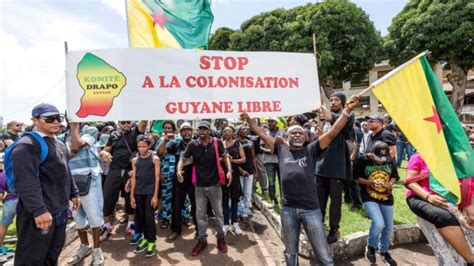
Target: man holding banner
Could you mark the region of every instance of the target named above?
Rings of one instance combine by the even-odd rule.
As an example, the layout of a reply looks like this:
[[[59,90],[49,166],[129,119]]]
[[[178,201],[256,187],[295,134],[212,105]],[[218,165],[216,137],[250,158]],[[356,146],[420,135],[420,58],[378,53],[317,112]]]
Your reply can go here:
[[[278,156],[281,173],[281,199],[282,207],[281,212],[282,234],[285,247],[285,256],[287,265],[298,265],[298,249],[301,226],[303,226],[316,256],[317,263],[321,265],[333,265],[333,261],[329,251],[329,247],[326,241],[324,224],[319,204],[317,187],[314,172],[318,158],[350,120],[353,116],[352,111],[358,102],[359,96],[353,96],[348,101],[340,116],[328,132],[324,134],[316,141],[304,147],[305,137],[305,129],[298,125],[291,126],[287,131],[288,137],[287,142],[280,138],[274,139],[268,135],[245,112],[241,116],[242,120],[247,122],[255,133],[265,141]]]

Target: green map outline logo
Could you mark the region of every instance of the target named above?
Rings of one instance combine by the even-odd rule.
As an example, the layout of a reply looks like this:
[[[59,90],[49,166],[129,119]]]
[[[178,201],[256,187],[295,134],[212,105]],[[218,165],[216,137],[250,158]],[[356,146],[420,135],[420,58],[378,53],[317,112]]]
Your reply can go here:
[[[91,115],[99,116],[103,117],[107,115],[113,106],[115,98],[119,96],[127,84],[127,79],[125,75],[115,67],[106,62],[105,60],[89,52],[88,51],[77,65],[76,79],[78,80],[79,84],[83,91],[83,95],[80,100],[80,106],[76,114],[79,118],[84,118]]]

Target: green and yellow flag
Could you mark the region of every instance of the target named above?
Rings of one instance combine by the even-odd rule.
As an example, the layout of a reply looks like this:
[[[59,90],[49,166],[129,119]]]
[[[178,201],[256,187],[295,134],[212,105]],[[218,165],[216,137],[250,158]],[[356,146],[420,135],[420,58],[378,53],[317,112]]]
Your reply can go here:
[[[373,92],[409,140],[418,151],[427,164],[431,172],[430,177],[430,185],[433,190],[446,198],[456,205],[461,199],[460,187],[458,179],[474,176],[474,154],[467,137],[441,85],[425,57],[424,52],[393,71],[373,84]]]
[[[208,42],[213,19],[213,15],[210,6],[210,0],[175,0],[171,1],[161,0],[127,0],[127,16],[129,35],[130,47],[146,47],[169,48],[202,48],[204,49],[208,47]]]

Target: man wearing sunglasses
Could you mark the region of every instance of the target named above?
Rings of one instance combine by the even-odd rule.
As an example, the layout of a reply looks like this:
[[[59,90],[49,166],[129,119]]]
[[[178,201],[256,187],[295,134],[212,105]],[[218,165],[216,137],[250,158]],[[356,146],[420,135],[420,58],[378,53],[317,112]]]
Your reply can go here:
[[[18,139],[22,128],[22,123],[21,123],[17,121],[12,121],[7,124],[7,132],[1,135],[0,138],[4,143],[6,148],[7,147],[10,146],[12,143]]]
[[[102,159],[107,162],[111,162],[109,170],[103,186],[104,204],[104,208],[103,212],[104,218],[104,223],[100,237],[100,241],[105,241],[113,233],[113,227],[111,222],[116,204],[120,193],[125,199],[125,209],[127,216],[128,223],[125,232],[132,235],[134,216],[134,211],[131,207],[129,193],[125,192],[125,185],[130,177],[128,174],[131,169],[131,161],[137,152],[137,138],[140,134],[144,134],[147,126],[147,121],[140,121],[137,126],[133,126],[131,121],[118,121],[119,129],[113,132],[109,138],[104,148],[101,152]]]
[[[56,139],[55,135],[60,129],[62,118],[57,108],[50,104],[43,103],[34,107],[32,111],[33,122],[36,127],[36,131],[44,140],[49,150],[46,159],[41,163],[40,155],[42,150],[40,142],[30,135],[26,135],[17,141],[12,152],[12,166],[15,177],[14,184],[19,199],[17,207],[17,219],[16,223],[18,239],[15,256],[15,265],[43,265],[47,264],[56,265],[65,241],[65,236],[67,220],[67,212],[70,199],[73,203],[73,211],[81,206],[77,188],[73,180],[67,163],[68,155],[66,147]]]

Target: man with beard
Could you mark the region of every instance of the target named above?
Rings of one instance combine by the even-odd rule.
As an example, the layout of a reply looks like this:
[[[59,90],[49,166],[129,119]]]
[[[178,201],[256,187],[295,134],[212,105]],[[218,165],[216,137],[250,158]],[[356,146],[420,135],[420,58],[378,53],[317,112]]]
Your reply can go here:
[[[331,199],[329,210],[329,226],[330,228],[327,240],[329,244],[336,242],[340,236],[339,229],[339,225],[341,218],[341,213],[342,195],[346,181],[352,180],[352,171],[350,159],[350,153],[347,146],[346,141],[350,139],[354,124],[354,116],[352,113],[343,129],[339,131],[337,135],[327,148],[318,159],[316,165],[316,173],[319,197],[319,202],[321,206],[322,216],[324,220],[329,196]],[[346,102],[346,96],[340,92],[336,92],[330,98],[330,112],[324,111],[325,120],[333,126],[337,119],[343,115],[343,108]]]
[[[111,223],[118,198],[120,193],[125,197],[125,210],[128,217],[128,223],[125,232],[131,234],[133,230],[134,211],[130,205],[130,194],[125,192],[125,185],[130,177],[129,172],[131,169],[131,162],[137,151],[137,137],[145,132],[148,121],[140,121],[137,126],[132,127],[132,121],[120,121],[118,130],[114,131],[109,138],[105,147],[101,152],[102,159],[106,162],[111,162],[108,174],[103,187],[104,203],[104,223],[100,237],[101,242],[106,240],[113,233],[113,227]]]
[[[215,214],[215,226],[217,233],[217,247],[220,252],[227,253],[227,245],[225,239],[223,227],[222,190],[220,183],[220,177],[218,173],[220,160],[218,162],[216,157],[223,158],[227,169],[232,169],[231,164],[229,158],[225,152],[224,146],[221,140],[214,141],[210,136],[211,128],[210,123],[206,121],[201,121],[198,126],[199,134],[199,139],[191,141],[182,155],[178,164],[177,171],[177,176],[179,180],[184,180],[184,167],[186,159],[192,157],[196,175],[196,186],[195,190],[196,210],[196,217],[198,229],[198,242],[192,251],[192,256],[197,256],[207,245],[207,205],[209,201]],[[230,184],[232,179],[232,170],[227,171],[228,184]],[[218,153],[216,156],[216,149]]]
[[[381,141],[385,142],[389,146],[390,152],[390,157],[395,158],[397,152],[396,147],[396,139],[395,135],[384,127],[384,118],[380,115],[373,115],[365,117],[368,123],[368,129],[372,131],[372,132],[369,136],[366,147],[365,153],[369,153],[372,147],[376,141]]]
[[[241,114],[241,119],[249,123],[251,129],[267,143],[278,156],[281,173],[281,199],[282,205],[281,216],[283,241],[285,245],[285,256],[287,265],[298,265],[298,245],[302,224],[314,252],[318,265],[334,265],[325,237],[324,225],[322,221],[322,215],[319,206],[317,186],[315,180],[314,171],[318,157],[324,152],[345,126],[353,117],[352,110],[358,102],[358,96],[353,96],[348,102],[345,108],[330,130],[308,145],[304,146],[305,140],[305,129],[298,125],[288,127],[288,143],[281,138],[274,139],[266,134],[247,114]]]
[[[189,159],[183,169],[184,172],[182,180],[176,175],[174,175],[173,182],[172,211],[171,227],[172,233],[167,237],[167,241],[170,242],[174,241],[182,233],[182,212],[185,205],[186,196],[189,197],[191,204],[191,214],[195,225],[196,233],[198,232],[195,214],[196,205],[195,204],[195,191],[194,184],[192,184],[192,165]],[[175,140],[174,134],[167,134],[164,139],[164,140],[159,146],[157,150],[158,154],[162,156],[165,154],[171,154],[175,156],[177,161],[178,161],[186,149],[187,146],[191,141],[193,133],[193,129],[189,123],[185,122],[181,125],[179,132],[182,139],[180,140]]]

